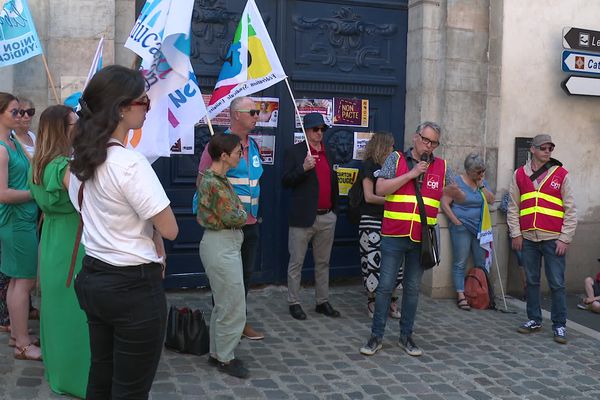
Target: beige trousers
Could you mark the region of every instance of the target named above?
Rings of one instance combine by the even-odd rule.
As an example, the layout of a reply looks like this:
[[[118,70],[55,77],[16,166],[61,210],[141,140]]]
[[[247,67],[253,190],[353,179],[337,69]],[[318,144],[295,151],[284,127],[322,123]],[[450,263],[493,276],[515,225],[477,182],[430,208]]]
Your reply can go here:
[[[288,268],[288,303],[291,305],[300,303],[299,296],[302,269],[309,242],[312,242],[312,248],[315,267],[315,290],[316,304],[321,304],[328,301],[329,279],[329,263],[334,237],[337,218],[336,213],[330,212],[323,215],[317,215],[315,222],[312,226],[307,228],[293,227],[289,227],[289,239],[288,246],[290,257]]]

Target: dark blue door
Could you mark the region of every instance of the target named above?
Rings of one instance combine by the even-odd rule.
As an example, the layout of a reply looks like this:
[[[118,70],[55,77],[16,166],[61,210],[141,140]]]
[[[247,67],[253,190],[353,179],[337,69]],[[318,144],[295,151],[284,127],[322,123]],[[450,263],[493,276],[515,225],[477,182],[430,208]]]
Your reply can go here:
[[[336,163],[342,167],[358,167],[361,163],[352,159],[353,136],[356,131],[389,131],[393,133],[398,147],[402,147],[404,127],[406,47],[408,0],[335,1],[257,0],[257,4],[287,74],[296,99],[345,97],[369,100],[369,128],[334,127],[327,132],[325,144],[336,149]],[[285,283],[287,278],[287,223],[288,193],[280,187],[284,149],[293,144],[294,108],[284,82],[253,95],[259,97],[278,97],[280,101],[278,128],[257,128],[257,134],[276,135],[275,164],[265,166],[261,184],[261,206],[263,221],[261,228],[261,244],[253,283]],[[202,287],[208,283],[198,255],[198,246],[202,233],[190,209],[199,157],[209,137],[208,129],[199,126],[196,133],[196,154],[192,156],[178,156],[158,160],[154,166],[170,198],[179,223],[180,233],[177,241],[167,244],[168,258],[167,287]],[[196,0],[192,24],[192,62],[203,92],[208,93],[212,90],[246,1],[242,0]],[[349,224],[343,212],[346,202],[344,197],[336,229],[336,237],[331,259],[332,277],[360,276],[356,226]],[[304,270],[305,279],[312,278],[312,256],[309,252]]]

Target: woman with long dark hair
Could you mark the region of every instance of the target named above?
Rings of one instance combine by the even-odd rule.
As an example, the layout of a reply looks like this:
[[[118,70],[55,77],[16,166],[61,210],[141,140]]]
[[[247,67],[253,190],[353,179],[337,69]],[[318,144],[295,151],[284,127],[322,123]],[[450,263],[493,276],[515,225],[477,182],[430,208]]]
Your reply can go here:
[[[44,214],[40,243],[39,278],[42,291],[41,303],[40,334],[45,369],[45,376],[52,390],[60,394],[67,393],[81,398],[85,397],[90,361],[89,336],[85,315],[79,306],[73,286],[68,284],[73,245],[76,239],[79,220],[79,215],[69,200],[68,189],[70,176],[68,164],[72,150],[72,139],[77,116],[70,108],[63,105],[54,105],[43,111],[40,118],[37,140],[38,151],[34,155],[30,172],[29,183],[32,196]],[[77,274],[81,268],[81,264],[84,254],[83,246],[79,246],[73,272]]]
[[[0,245],[1,249],[0,272],[11,278],[7,291],[7,303],[10,321],[11,345],[15,345],[15,359],[41,360],[41,351],[28,332],[28,320],[30,303],[29,294],[34,287],[37,273],[37,240],[36,225],[38,210],[27,185],[27,175],[29,168],[29,162],[25,152],[20,145],[11,135],[11,131],[18,126],[21,116],[20,105],[16,97],[8,93],[0,92]]]
[[[379,281],[379,273],[381,258],[380,246],[381,242],[381,229],[384,207],[385,197],[375,194],[375,186],[378,173],[384,161],[394,149],[394,139],[391,134],[383,132],[376,132],[366,145],[362,171],[358,177],[362,182],[364,197],[361,207],[361,218],[359,224],[359,250],[361,258],[361,268],[364,286],[368,293],[367,304],[367,310],[369,317],[373,317],[375,302],[375,294]],[[397,303],[398,296],[396,292],[401,285],[402,277],[402,269],[400,269],[397,277],[396,286],[390,305],[389,315],[393,318],[400,318]]]
[[[90,338],[91,362],[86,399],[147,399],[162,351],[166,319],[166,301],[162,283],[165,261],[163,237],[172,240],[177,236],[178,227],[167,196],[149,162],[139,153],[125,148],[124,144],[130,129],[141,129],[150,106],[141,72],[114,65],[105,68],[96,73],[87,86],[80,101],[81,108],[73,145],[74,154],[70,170],[82,183],[80,188],[70,184],[71,199],[75,203],[82,203],[83,234],[82,239],[86,251],[81,272],[76,277],[75,288],[80,305],[87,315]]]

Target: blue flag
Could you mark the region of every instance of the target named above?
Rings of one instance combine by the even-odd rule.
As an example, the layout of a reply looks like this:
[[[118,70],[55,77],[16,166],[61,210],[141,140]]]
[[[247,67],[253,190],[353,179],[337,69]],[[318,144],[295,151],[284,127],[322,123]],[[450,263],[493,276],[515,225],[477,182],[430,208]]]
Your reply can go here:
[[[42,49],[27,2],[26,0],[7,0],[0,12],[0,67],[8,66],[19,63],[37,55],[42,54]]]

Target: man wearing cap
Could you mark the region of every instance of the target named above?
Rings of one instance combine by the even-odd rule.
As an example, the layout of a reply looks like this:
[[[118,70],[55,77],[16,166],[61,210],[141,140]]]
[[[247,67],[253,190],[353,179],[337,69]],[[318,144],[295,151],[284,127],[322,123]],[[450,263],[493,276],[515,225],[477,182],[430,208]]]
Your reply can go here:
[[[572,185],[567,171],[559,161],[550,157],[555,147],[549,134],[539,134],[533,138],[530,150],[532,156],[530,161],[515,171],[509,190],[510,198],[507,216],[513,250],[521,250],[526,277],[527,321],[516,330],[525,334],[539,331],[542,327],[542,318],[540,302],[540,280],[541,258],[544,258],[546,278],[550,287],[552,300],[551,315],[553,333],[555,342],[567,344],[566,317],[566,302],[564,274],[565,270],[565,255],[574,235],[577,223],[576,210]]]
[[[334,155],[326,150],[322,140],[327,127],[321,113],[310,113],[304,116],[303,121],[310,152],[304,142],[295,144],[286,150],[284,160],[283,186],[292,190],[289,218],[289,237],[288,246],[290,257],[288,268],[288,301],[290,314],[296,319],[303,320],[307,318],[300,304],[299,294],[302,268],[308,245],[311,240],[315,267],[315,278],[316,312],[331,317],[339,317],[340,313],[333,308],[328,301],[329,283],[329,263],[337,219],[336,212],[338,200],[338,177],[333,167]]]

